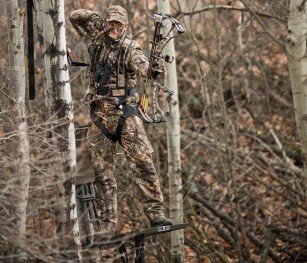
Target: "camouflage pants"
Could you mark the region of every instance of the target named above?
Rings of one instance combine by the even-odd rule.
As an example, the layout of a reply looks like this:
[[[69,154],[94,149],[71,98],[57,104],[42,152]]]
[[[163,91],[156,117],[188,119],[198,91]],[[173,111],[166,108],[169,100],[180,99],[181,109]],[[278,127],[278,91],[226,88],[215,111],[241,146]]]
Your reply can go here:
[[[152,147],[146,135],[141,119],[135,115],[127,118],[122,131],[122,144],[124,153],[135,178],[140,198],[144,206],[144,212],[150,221],[164,216],[163,197],[160,187],[158,177],[151,155],[153,151]],[[101,132],[95,124],[91,123],[88,130],[87,139],[90,145],[91,153],[91,160],[95,174],[95,185],[98,209],[100,210],[101,230],[112,230],[116,228],[117,222],[117,185],[115,175],[116,149],[116,144],[105,136]],[[119,111],[112,114],[105,114],[101,112],[96,112],[103,121],[105,125],[111,132],[115,133],[119,116]]]

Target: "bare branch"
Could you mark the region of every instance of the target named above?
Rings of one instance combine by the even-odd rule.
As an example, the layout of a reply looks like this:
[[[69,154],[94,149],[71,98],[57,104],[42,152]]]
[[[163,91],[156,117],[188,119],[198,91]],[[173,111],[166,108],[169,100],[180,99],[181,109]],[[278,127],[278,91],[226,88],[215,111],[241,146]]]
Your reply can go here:
[[[271,37],[271,39],[282,47],[284,47],[284,44],[275,37],[274,35],[267,27],[264,23],[259,17],[259,16],[256,11],[255,11],[246,4],[245,1],[241,0],[241,1],[248,10],[249,12],[253,14],[253,15],[256,19],[265,32]]]
[[[303,0],[302,2],[298,7],[299,11],[303,11],[305,3],[307,2],[307,0]]]
[[[238,8],[233,6],[227,5],[208,5],[201,9],[190,12],[181,12],[181,15],[193,15],[207,11],[214,9],[228,10],[232,10],[246,12],[248,11],[251,12],[248,8]],[[267,13],[256,11],[253,12],[259,16],[273,19],[278,20],[284,23],[286,22],[285,18],[279,16],[275,16]],[[307,1],[307,0],[303,0],[306,1]]]

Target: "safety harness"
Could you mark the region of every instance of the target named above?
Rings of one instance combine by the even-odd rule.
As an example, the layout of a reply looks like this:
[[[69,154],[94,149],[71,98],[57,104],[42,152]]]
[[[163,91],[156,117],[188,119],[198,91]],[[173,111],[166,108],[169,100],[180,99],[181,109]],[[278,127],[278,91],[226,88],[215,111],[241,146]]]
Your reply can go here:
[[[138,115],[138,111],[137,107],[133,107],[129,105],[124,104],[120,104],[119,107],[123,112],[118,121],[116,132],[115,134],[109,131],[95,112],[95,108],[91,107],[90,114],[91,119],[93,122],[106,137],[112,141],[114,142],[118,141],[122,146],[121,138],[122,130],[124,125],[127,118],[131,116],[136,116]]]
[[[120,48],[120,49],[120,50],[115,67],[117,69],[116,82],[116,89],[104,88],[103,86],[96,89],[95,92],[97,95],[106,96],[117,97],[119,102],[117,107],[123,112],[118,121],[116,130],[115,134],[108,130],[102,121],[97,115],[95,111],[95,103],[91,103],[90,114],[91,119],[93,122],[107,138],[114,142],[119,142],[122,146],[121,138],[122,130],[124,125],[127,118],[131,116],[138,116],[139,112],[137,108],[126,104],[126,98],[129,96],[133,96],[136,92],[136,88],[128,89],[126,83],[127,76],[125,62],[126,54],[131,46],[133,41],[126,47],[123,46],[124,40]],[[100,62],[98,62],[102,48],[103,42],[99,45],[95,45],[94,53],[91,62],[91,70],[93,74],[100,75],[100,80],[96,75],[96,83],[98,79],[103,85],[108,76],[104,76],[104,73],[107,73],[107,65],[104,64],[104,69],[101,64],[101,72],[99,72],[100,68],[95,66]]]

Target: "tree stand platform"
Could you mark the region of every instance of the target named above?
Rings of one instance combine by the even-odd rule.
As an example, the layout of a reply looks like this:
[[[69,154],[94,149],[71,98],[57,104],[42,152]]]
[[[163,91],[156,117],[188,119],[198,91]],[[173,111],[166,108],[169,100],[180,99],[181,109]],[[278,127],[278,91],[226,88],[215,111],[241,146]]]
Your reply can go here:
[[[117,250],[123,263],[128,263],[128,258],[125,245],[125,242],[129,240],[134,240],[135,244],[135,254],[136,256],[135,263],[145,263],[145,238],[151,236],[157,235],[165,233],[182,229],[188,226],[188,223],[181,223],[183,224],[178,224],[166,226],[162,226],[139,230],[116,235],[111,237],[110,236],[100,240],[99,242],[91,243],[89,239],[86,248],[101,247],[114,244],[117,245]],[[88,224],[94,224],[99,221],[97,221],[98,210],[97,212],[95,193],[92,183],[88,183],[80,186],[77,197],[81,202],[81,209],[88,214],[87,221]],[[88,228],[91,229],[91,227]]]
[[[156,227],[129,232],[123,234],[119,234],[112,237],[107,238],[96,243],[90,244],[88,248],[99,246],[104,246],[114,244],[118,245],[117,249],[121,257],[122,263],[128,263],[128,258],[125,246],[125,242],[129,240],[134,240],[135,244],[135,263],[145,263],[145,238],[151,236],[157,235],[165,233],[182,229],[190,225],[187,223],[165,226]]]

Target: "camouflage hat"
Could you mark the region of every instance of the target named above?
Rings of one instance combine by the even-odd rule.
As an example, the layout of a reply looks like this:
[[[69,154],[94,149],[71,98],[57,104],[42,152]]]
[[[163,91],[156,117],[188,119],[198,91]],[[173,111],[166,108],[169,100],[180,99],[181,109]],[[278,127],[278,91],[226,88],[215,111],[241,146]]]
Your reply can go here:
[[[115,21],[119,22],[122,24],[128,24],[128,16],[126,10],[122,7],[118,5],[114,5],[107,9],[105,13],[105,20],[106,22]]]

